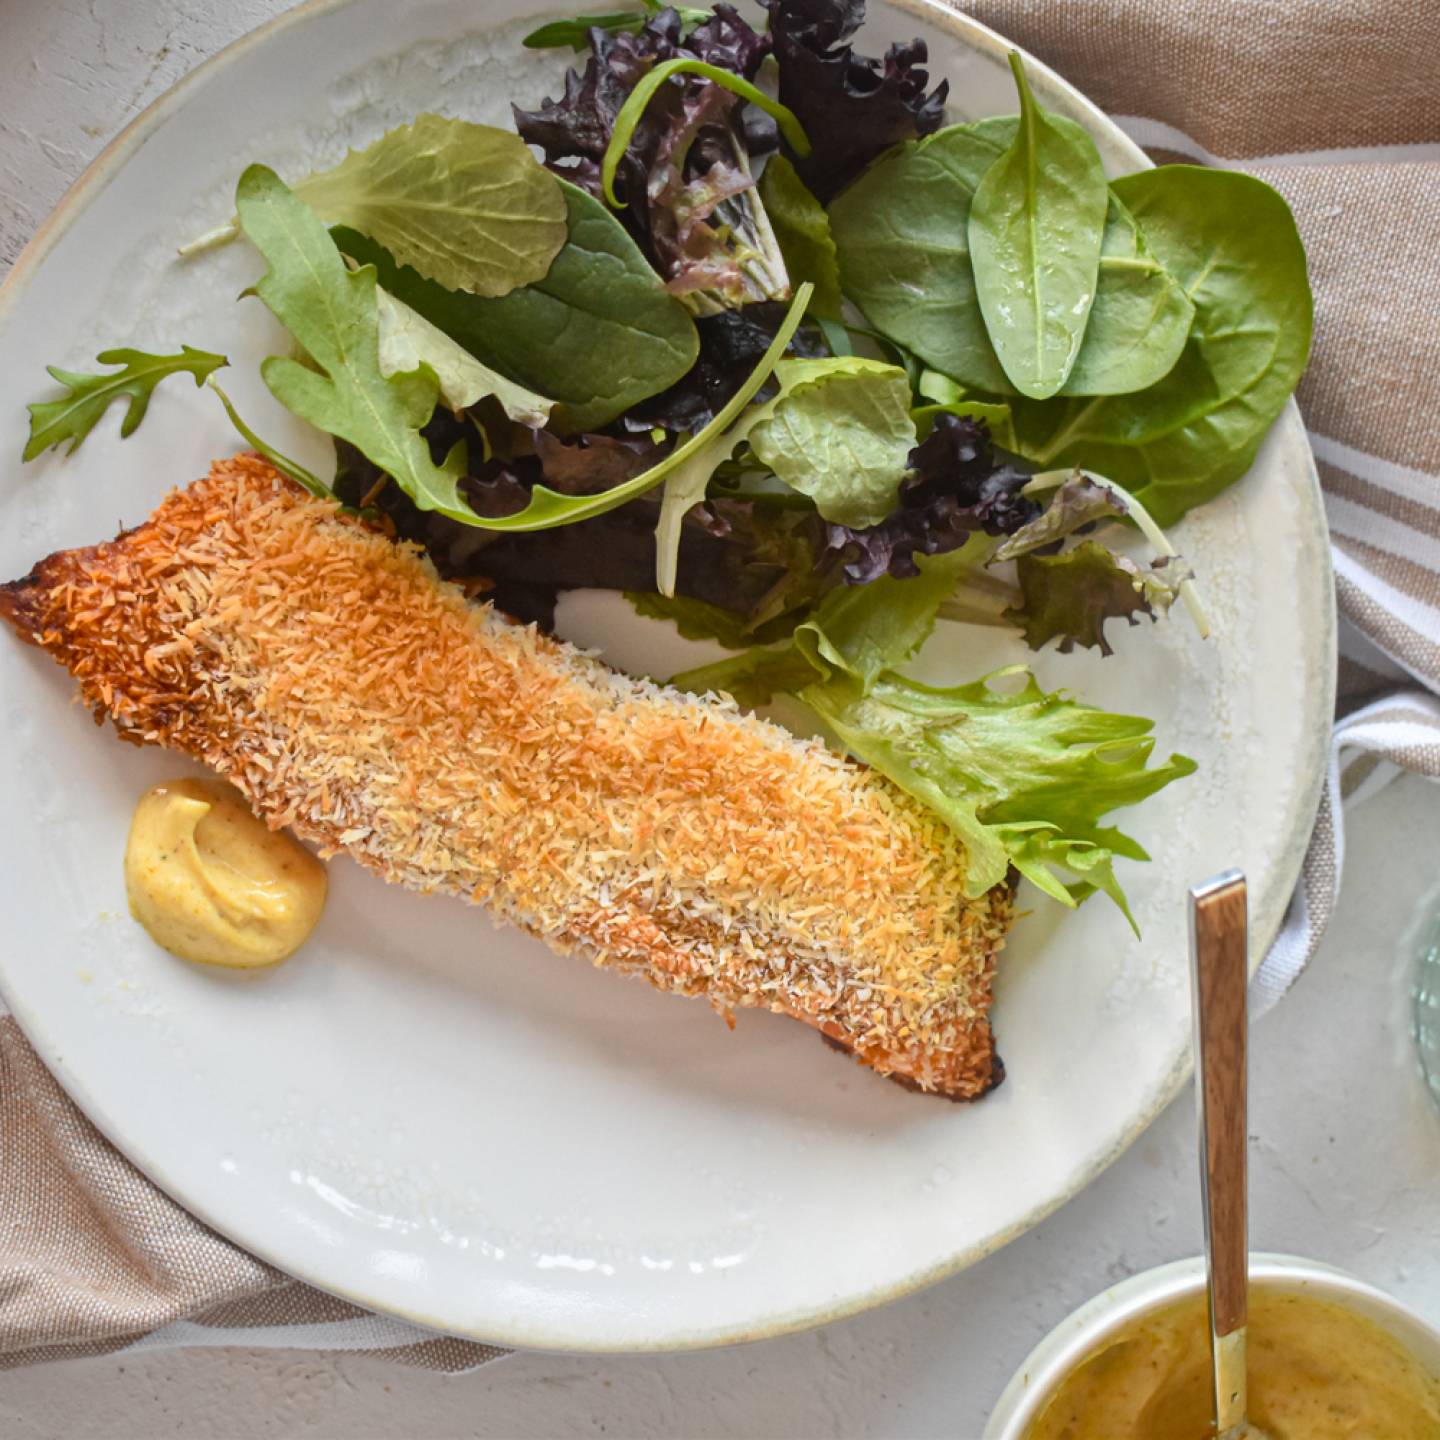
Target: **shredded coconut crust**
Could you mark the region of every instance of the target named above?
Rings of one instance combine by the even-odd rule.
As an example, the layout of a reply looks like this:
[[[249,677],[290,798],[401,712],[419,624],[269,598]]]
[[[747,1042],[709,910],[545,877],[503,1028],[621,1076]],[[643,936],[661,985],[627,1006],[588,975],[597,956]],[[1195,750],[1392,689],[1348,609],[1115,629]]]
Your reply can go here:
[[[981,1095],[1002,1077],[987,1017],[996,955],[1014,915],[1008,886],[966,899],[964,846],[950,830],[880,776],[714,697],[699,698],[619,674],[569,645],[515,624],[441,580],[423,555],[304,493],[253,455],[217,462],[207,478],[167,497],[147,523],[101,546],[53,554],[23,580],[0,588],[0,613],[77,677],[83,700],[126,739],[193,755],[237,786],[272,828],[288,827],[328,856],[342,851],[391,883],[464,897],[549,943],[672,992],[705,997],[727,1018],[733,1007],[761,1007],[805,1021],[879,1072],[961,1100]]]

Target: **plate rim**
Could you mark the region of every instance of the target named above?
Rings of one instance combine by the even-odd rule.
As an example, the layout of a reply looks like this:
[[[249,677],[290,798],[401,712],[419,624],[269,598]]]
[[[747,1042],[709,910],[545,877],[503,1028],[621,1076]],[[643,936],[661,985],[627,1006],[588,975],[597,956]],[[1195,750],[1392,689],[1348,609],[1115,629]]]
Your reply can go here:
[[[752,1325],[717,1333],[691,1332],[620,1346],[563,1335],[550,1340],[529,1333],[509,1338],[388,1302],[381,1304],[357,1289],[312,1275],[264,1245],[255,1245],[193,1203],[152,1158],[135,1154],[116,1138],[103,1102],[88,1092],[45,1036],[41,1019],[8,993],[0,972],[0,994],[20,1029],[60,1086],[111,1145],[178,1205],[232,1244],[317,1290],[433,1331],[500,1346],[574,1354],[645,1354],[686,1352],[776,1338],[840,1320],[898,1300],[956,1274],[1005,1247],[1087,1188],[1143,1134],[1180,1091],[1192,1069],[1188,1043],[1184,1042],[1134,1118],[1109,1147],[1071,1174],[1057,1194],[1026,1212],[1002,1230],[885,1285],[834,1302],[763,1318]],[[1296,768],[1305,770],[1304,783],[1296,788],[1291,822],[1272,872],[1277,880],[1264,912],[1251,914],[1251,977],[1277,936],[1302,869],[1327,775],[1338,669],[1337,616],[1331,545],[1318,472],[1296,400],[1292,396],[1269,433],[1290,432],[1283,439],[1304,459],[1304,482],[1296,493],[1315,518],[1321,605],[1314,639],[1322,667],[1320,693]],[[31,277],[71,227],[157,129],[182,107],[193,90],[287,29],[349,7],[357,0],[305,0],[242,34],[190,70],[128,122],[89,163],[33,233],[0,283],[0,327]],[[944,30],[960,45],[1002,61],[1011,49],[1024,55],[1033,87],[1041,97],[1057,94],[1088,118],[1087,128],[1099,129],[1133,169],[1152,168],[1153,162],[1105,111],[1029,51],[973,17],[951,10],[944,0],[881,0],[881,4]]]

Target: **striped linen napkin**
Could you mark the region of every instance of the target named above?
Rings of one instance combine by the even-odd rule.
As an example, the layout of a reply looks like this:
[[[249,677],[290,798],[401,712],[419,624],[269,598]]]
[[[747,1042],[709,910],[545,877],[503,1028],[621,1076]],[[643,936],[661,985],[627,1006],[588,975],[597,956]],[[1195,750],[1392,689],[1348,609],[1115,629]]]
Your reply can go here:
[[[1104,107],[1157,160],[1226,165],[1255,173],[1287,195],[1306,241],[1317,302],[1314,357],[1299,393],[1324,485],[1341,611],[1340,700],[1329,779],[1310,853],[1282,935],[1255,982],[1259,1005],[1278,998],[1308,961],[1335,906],[1343,855],[1342,809],[1406,770],[1440,778],[1440,417],[1440,92],[1436,84],[1438,0],[982,0],[961,7],[1031,51]],[[8,1017],[0,1019],[0,1366],[146,1346],[231,1344],[366,1350],[442,1371],[471,1368],[506,1352],[365,1313],[285,1277],[204,1228],[121,1158],[67,1100]]]

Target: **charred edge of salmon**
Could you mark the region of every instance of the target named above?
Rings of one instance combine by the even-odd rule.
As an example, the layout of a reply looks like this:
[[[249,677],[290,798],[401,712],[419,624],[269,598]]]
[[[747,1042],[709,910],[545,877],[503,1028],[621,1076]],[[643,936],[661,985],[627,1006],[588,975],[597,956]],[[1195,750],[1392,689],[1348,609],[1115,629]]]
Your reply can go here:
[[[925,1086],[908,1074],[880,1069],[857,1053],[855,1046],[821,1029],[820,1038],[830,1048],[850,1058],[857,1064],[876,1071],[885,1079],[908,1091],[959,1104],[970,1104],[982,1099],[1002,1084],[1006,1077],[1005,1065],[994,1047],[993,1031],[988,1021],[984,1022],[985,1047],[972,1049],[969,1053],[974,1065],[967,1067],[967,1083],[956,1081],[950,1089]]]
[[[52,587],[47,577],[47,568],[57,557],[53,556],[41,562],[24,578],[0,585],[0,615],[14,627],[22,639],[31,644],[42,645],[38,632],[45,623],[48,606],[46,602]]]

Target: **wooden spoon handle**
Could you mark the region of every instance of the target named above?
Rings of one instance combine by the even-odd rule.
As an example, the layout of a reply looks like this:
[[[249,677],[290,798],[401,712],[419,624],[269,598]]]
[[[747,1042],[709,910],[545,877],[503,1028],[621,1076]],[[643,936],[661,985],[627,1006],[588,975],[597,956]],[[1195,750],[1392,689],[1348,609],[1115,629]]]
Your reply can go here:
[[[1247,1318],[1248,1243],[1246,1214],[1247,1148],[1247,903],[1245,879],[1238,871],[1229,871],[1190,891],[1191,946],[1197,1078],[1200,1102],[1202,1190],[1209,1266],[1211,1319],[1215,1338],[1222,1338],[1245,1326]]]

